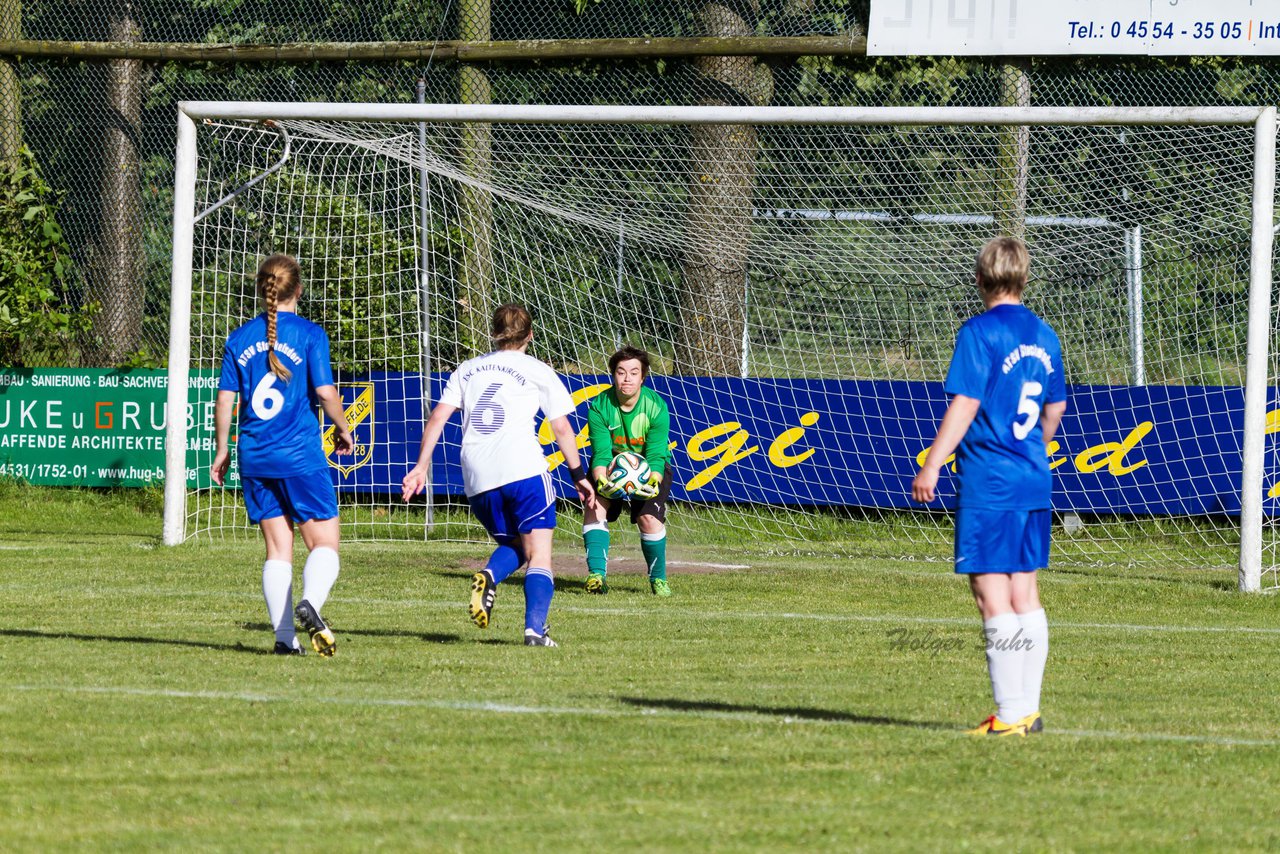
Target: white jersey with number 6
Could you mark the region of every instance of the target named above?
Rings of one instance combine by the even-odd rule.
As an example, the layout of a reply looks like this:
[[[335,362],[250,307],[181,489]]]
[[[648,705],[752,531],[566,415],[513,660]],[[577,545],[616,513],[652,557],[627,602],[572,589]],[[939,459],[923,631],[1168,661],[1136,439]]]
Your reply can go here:
[[[563,383],[550,366],[518,350],[503,350],[465,361],[450,375],[439,402],[463,410],[463,432],[461,456],[465,493],[470,496],[547,472],[547,463],[536,435],[538,410],[549,420],[569,414],[575,408],[572,399]]]

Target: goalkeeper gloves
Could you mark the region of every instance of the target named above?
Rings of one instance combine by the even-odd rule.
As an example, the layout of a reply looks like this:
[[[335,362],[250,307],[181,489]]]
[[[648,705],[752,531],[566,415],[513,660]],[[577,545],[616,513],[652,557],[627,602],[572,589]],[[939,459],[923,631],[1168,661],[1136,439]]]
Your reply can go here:
[[[613,499],[623,495],[622,489],[613,483],[606,477],[599,477],[596,482],[596,490],[598,494],[608,499]]]
[[[646,500],[656,497],[659,491],[662,480],[662,475],[656,472],[651,472],[648,480],[637,488],[634,493],[635,497]]]

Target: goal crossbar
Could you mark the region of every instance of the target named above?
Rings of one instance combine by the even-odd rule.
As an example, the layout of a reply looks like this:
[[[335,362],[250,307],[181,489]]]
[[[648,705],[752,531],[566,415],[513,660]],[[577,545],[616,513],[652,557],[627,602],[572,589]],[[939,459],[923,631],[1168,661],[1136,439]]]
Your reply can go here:
[[[211,119],[264,121],[272,119],[401,122],[635,124],[870,125],[958,125],[962,124],[1013,125],[1253,125],[1268,108],[1260,107],[790,107],[665,106],[478,104],[376,104],[358,103],[182,101],[178,103],[179,113],[196,120]]]

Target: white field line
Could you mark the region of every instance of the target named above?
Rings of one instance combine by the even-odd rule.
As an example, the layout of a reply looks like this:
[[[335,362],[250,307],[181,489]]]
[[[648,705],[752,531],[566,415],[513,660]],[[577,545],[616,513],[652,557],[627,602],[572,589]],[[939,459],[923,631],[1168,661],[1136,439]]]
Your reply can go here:
[[[977,617],[929,617],[905,614],[844,614],[797,612],[696,611],[667,603],[655,608],[619,608],[564,605],[558,600],[552,603],[553,612],[606,615],[650,619],[682,619],[694,616],[701,620],[724,620],[797,621],[821,623],[845,623],[977,626]],[[1050,615],[1050,630],[1066,629],[1185,634],[1243,634],[1267,636],[1280,635],[1280,627],[1181,625],[1057,621]],[[142,596],[229,599],[261,602],[260,595],[247,591],[201,592],[148,588],[94,589],[94,595]],[[408,598],[390,599],[339,596],[342,606],[353,605],[440,611],[461,610],[465,604],[462,599],[434,600]],[[0,584],[0,590],[45,589],[28,585]]]
[[[1054,586],[1090,585],[1095,586],[1132,586],[1142,581],[1148,581],[1155,584],[1164,583],[1157,580],[1128,578],[1113,576],[1079,574],[1068,571],[1057,573],[1052,569],[1043,571],[1042,577],[1051,581]],[[878,575],[927,579],[947,583],[954,583],[955,573],[945,566],[945,562],[911,561],[922,568],[884,568],[873,570]],[[734,570],[746,569],[767,572],[785,571],[785,567],[774,565],[745,565],[675,561],[669,560],[668,566],[684,566]],[[1267,594],[1280,593],[1280,586],[1264,587],[1260,592]],[[35,550],[42,546],[0,546],[17,550]],[[0,585],[0,590],[18,587],[13,584]],[[154,545],[147,544],[138,546],[148,550],[155,549]],[[1277,570],[1264,570],[1264,574],[1276,575]],[[44,589],[35,585],[25,585],[33,589]],[[348,549],[357,544],[343,545],[343,549]],[[1232,579],[1236,570],[1230,569]]]
[[[696,567],[731,570],[752,569],[751,565],[739,564],[726,564],[718,563],[668,560],[667,567]]]
[[[501,714],[561,716],[697,718],[762,722],[772,721],[785,725],[809,724],[826,725],[859,725],[864,722],[840,719],[834,711],[832,718],[784,716],[763,712],[698,709],[678,710],[654,707],[631,709],[612,709],[581,707],[535,706],[486,701],[428,700],[409,698],[383,698],[366,696],[349,698],[292,696],[237,692],[57,685],[13,685],[8,690],[36,694],[62,693],[171,699],[185,699],[253,703],[310,703],[358,707],[390,707]],[[1233,746],[1280,747],[1280,739],[1263,739],[1242,737],[1151,732],[1145,731],[1051,730],[1030,740],[1061,736],[1083,739],[1183,743]],[[963,729],[934,731],[947,736],[964,736]],[[904,722],[899,728],[926,729]]]

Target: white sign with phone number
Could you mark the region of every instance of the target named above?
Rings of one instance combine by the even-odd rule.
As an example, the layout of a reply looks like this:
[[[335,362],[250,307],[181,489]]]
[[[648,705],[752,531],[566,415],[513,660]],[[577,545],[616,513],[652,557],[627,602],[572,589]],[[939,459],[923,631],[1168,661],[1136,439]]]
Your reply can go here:
[[[1280,55],[1280,0],[1036,0],[872,0],[868,39],[868,56],[918,55]]]

